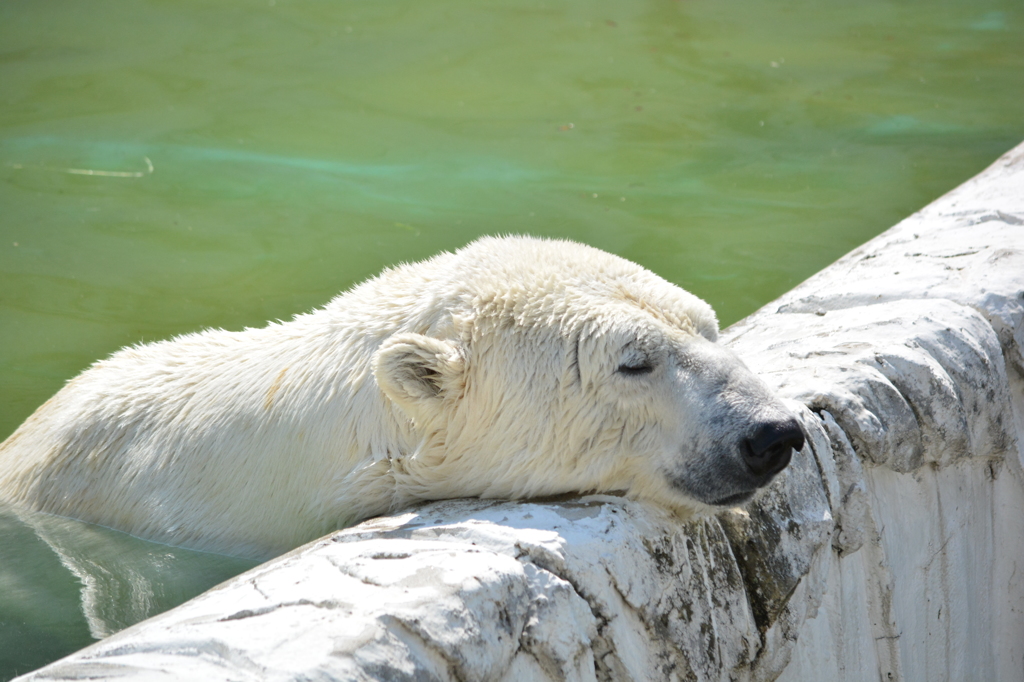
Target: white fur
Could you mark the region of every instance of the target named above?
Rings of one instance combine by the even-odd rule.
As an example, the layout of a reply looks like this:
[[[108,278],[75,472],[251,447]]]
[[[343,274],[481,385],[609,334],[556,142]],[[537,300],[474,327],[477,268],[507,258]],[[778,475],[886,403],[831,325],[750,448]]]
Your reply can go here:
[[[392,511],[419,500],[469,496],[513,498],[593,491],[621,491],[685,510],[704,507],[681,480],[711,480],[735,458],[716,444],[743,439],[746,415],[781,414],[785,408],[727,351],[716,345],[717,321],[708,304],[627,260],[572,242],[513,237],[480,239],[455,253],[391,269],[339,296],[323,308],[282,323],[236,332],[211,330],[121,350],[82,373],[42,406],[0,447],[0,498],[23,506],[82,519],[168,543],[239,555],[268,557],[366,517]],[[654,367],[647,375],[625,376],[619,365],[647,361]]]

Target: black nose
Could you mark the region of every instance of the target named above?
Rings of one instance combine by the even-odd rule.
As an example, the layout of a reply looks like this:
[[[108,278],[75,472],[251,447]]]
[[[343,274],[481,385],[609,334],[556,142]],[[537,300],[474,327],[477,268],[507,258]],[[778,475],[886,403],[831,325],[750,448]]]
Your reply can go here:
[[[758,476],[768,476],[776,474],[788,465],[794,451],[802,449],[804,444],[804,436],[797,422],[791,419],[786,421],[768,422],[760,425],[755,434],[744,443],[743,458],[750,470]]]

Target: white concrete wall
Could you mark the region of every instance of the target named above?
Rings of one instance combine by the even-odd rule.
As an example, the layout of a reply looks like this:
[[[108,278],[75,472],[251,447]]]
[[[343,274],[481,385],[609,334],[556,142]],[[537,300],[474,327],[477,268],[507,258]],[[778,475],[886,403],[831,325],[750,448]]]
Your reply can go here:
[[[177,608],[122,632],[22,679],[111,678],[145,679],[560,680],[1024,680],[1024,345],[1024,144],[979,176],[893,228],[729,330],[727,342],[798,408],[809,439],[789,470],[751,508],[680,526],[661,511],[618,498],[597,496],[544,503],[461,501],[436,503],[340,532],[265,564]]]

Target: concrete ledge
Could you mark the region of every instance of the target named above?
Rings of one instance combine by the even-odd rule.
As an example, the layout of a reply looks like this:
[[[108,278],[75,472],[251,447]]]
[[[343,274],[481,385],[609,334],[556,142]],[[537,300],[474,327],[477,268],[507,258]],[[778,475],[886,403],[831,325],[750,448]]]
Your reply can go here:
[[[790,468],[751,508],[681,525],[657,509],[606,495],[545,503],[458,501],[436,503],[338,532],[244,574],[169,612],[145,621],[21,679],[117,679],[658,680],[910,680],[1019,679],[1024,670],[1024,348],[1024,144],[974,178],[727,331],[726,341],[797,407],[809,441]]]

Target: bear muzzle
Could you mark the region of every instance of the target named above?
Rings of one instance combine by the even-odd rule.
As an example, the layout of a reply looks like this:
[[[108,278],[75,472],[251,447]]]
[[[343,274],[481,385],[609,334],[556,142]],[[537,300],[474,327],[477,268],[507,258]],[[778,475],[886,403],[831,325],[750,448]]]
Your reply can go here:
[[[802,449],[805,441],[802,429],[794,418],[764,422],[756,426],[752,436],[744,440],[740,445],[741,459],[747,470],[732,478],[734,483],[738,483],[745,489],[706,502],[716,506],[736,506],[750,501],[759,489],[769,484],[774,477],[788,466],[794,453]]]
[[[795,417],[784,414],[767,420],[759,420],[751,426],[748,436],[727,450],[704,459],[701,463],[670,475],[669,480],[677,491],[702,503],[716,507],[729,507],[741,505],[752,500],[758,490],[766,486],[789,465],[795,452],[803,449],[806,439]]]

